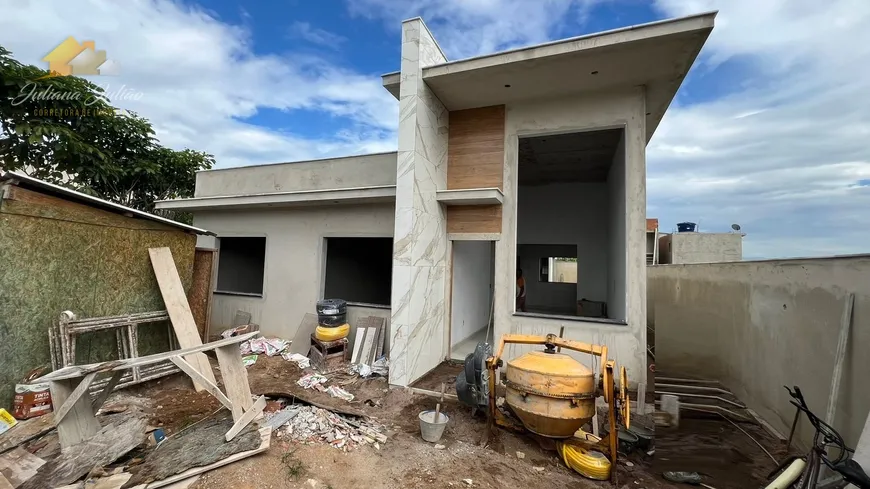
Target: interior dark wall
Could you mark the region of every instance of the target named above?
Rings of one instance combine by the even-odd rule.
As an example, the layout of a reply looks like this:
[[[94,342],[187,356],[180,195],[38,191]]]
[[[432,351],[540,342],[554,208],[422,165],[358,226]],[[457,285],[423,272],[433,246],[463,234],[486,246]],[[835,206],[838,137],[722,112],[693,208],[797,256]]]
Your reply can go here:
[[[391,305],[391,289],[393,250],[393,238],[327,238],[325,298],[339,298],[347,301],[383,305]]]
[[[222,237],[219,243],[218,274],[216,290],[222,292],[231,292],[249,294],[263,294],[266,237]]]

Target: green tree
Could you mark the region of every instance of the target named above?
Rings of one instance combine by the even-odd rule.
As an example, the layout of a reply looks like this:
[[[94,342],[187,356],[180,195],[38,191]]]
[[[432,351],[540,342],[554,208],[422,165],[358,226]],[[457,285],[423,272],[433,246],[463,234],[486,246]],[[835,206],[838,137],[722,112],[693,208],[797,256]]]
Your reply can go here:
[[[8,50],[0,46],[0,168],[10,171],[21,171],[31,176],[144,211],[153,212],[155,200],[193,196],[196,171],[211,168],[214,163],[213,155],[188,149],[175,150],[161,146],[156,139],[150,122],[134,113],[120,111],[111,105],[102,88],[85,79],[73,76],[52,76],[48,71],[16,61]],[[189,221],[189,216],[176,216],[181,220]]]

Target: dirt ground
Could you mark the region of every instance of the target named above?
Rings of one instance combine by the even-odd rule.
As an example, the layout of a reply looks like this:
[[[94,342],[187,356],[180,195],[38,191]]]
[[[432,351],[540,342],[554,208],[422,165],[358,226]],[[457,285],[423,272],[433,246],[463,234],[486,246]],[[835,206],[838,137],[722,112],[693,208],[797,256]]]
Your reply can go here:
[[[689,414],[682,412],[679,429],[660,428],[656,429],[656,450],[652,470],[658,474],[664,471],[686,471],[697,472],[704,477],[704,483],[719,489],[743,489],[749,487],[764,487],[767,475],[778,465],[745,434],[717,415]],[[785,444],[774,438],[761,427],[741,422],[741,427],[760,443],[778,460],[786,458]]]
[[[471,417],[471,410],[455,401],[446,401],[443,410],[451,420],[438,445],[425,442],[420,438],[418,413],[435,407],[435,398],[414,394],[405,389],[390,389],[385,379],[362,379],[342,374],[331,375],[330,384],[338,384],[355,395],[354,401],[349,403],[312,389],[303,389],[294,382],[305,373],[293,363],[280,358],[261,356],[248,370],[252,393],[284,397],[293,396],[300,400],[343,413],[366,416],[386,426],[389,439],[379,450],[367,444],[346,453],[326,445],[296,445],[273,436],[270,449],[266,452],[204,474],[190,488],[197,489],[323,488],[351,489],[458,487],[500,488],[513,487],[594,488],[612,487],[609,483],[585,479],[564,465],[555,452],[544,450],[531,438],[498,429],[486,447],[480,445],[487,431],[484,417]],[[150,419],[169,433],[179,430],[212,414],[220,406],[206,392],[196,393],[184,377],[179,376],[144,386],[140,393],[154,398]],[[650,462],[645,454],[634,454],[619,463],[619,487],[648,488],[671,487],[648,473]],[[440,388],[440,382],[455,379],[455,367],[446,369],[430,388]]]

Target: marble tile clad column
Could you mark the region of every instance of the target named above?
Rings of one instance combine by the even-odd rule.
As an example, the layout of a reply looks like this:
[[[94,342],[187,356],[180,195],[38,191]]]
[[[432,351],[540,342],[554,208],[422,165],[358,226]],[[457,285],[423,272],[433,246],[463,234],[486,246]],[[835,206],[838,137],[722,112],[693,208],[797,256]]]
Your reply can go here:
[[[389,380],[391,384],[407,385],[438,365],[447,353],[445,308],[447,249],[446,219],[443,207],[436,199],[436,190],[446,189],[446,171],[448,124],[448,112],[422,79],[422,67],[445,62],[446,58],[421,19],[417,18],[403,22],[402,30],[400,106],[393,269]]]

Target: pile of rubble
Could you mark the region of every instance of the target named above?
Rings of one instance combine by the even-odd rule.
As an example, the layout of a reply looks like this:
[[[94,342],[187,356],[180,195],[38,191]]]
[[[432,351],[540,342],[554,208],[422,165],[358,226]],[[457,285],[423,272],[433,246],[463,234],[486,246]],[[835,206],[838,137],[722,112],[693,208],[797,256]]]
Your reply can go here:
[[[279,412],[273,415],[290,418],[277,429],[276,436],[298,443],[307,444],[326,443],[345,452],[361,445],[371,445],[380,450],[380,444],[387,442],[387,437],[381,433],[384,428],[367,422],[351,420],[330,411],[312,406],[300,406],[296,405]]]

